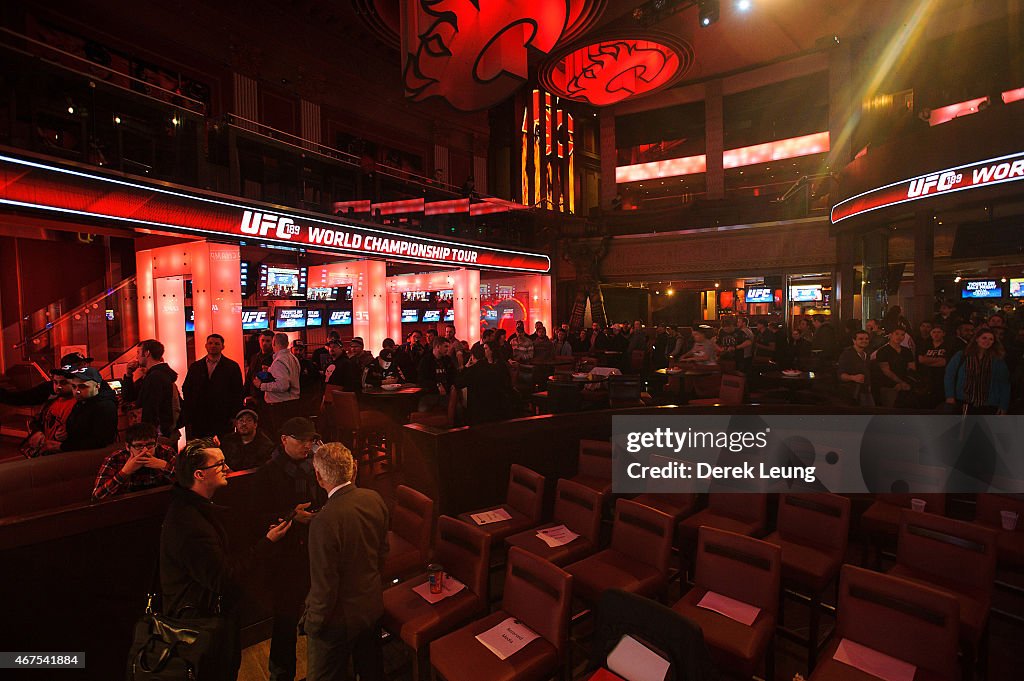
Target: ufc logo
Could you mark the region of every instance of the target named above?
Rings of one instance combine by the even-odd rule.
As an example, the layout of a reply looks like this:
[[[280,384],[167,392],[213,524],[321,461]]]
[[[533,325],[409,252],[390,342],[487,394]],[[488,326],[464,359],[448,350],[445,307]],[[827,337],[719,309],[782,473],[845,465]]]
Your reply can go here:
[[[242,324],[260,322],[266,318],[266,311],[242,311]]]
[[[273,236],[282,240],[289,240],[295,235],[299,233],[300,229],[290,218],[246,210],[243,214],[240,229],[242,233],[255,236],[268,236],[273,229]]]

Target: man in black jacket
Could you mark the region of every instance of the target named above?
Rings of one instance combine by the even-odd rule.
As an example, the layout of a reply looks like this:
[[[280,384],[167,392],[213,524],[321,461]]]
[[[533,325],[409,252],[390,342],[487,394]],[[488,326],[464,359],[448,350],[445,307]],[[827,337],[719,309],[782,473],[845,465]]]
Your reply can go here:
[[[386,504],[376,491],[354,487],[356,468],[350,451],[339,442],[322,445],[314,454],[313,463],[318,483],[327,493],[328,499],[309,524],[310,587],[302,623],[303,630],[307,635],[307,681],[328,681],[347,678],[348,661],[352,656],[354,669],[362,681],[381,681],[383,677],[383,660],[380,646],[379,621],[383,613],[383,567],[388,550],[387,531],[389,516]]]
[[[424,389],[420,402],[419,411],[428,411],[433,408],[447,404],[448,393],[454,381],[454,368],[451,363],[449,355],[449,342],[443,338],[435,338],[430,352],[423,355],[417,368],[418,385]]]
[[[116,440],[118,423],[117,404],[113,392],[101,392],[100,387],[103,380],[97,370],[87,367],[83,367],[70,373],[70,380],[76,403],[69,414],[66,426],[66,438],[59,445],[59,451],[74,451],[98,449],[111,445]],[[58,450],[53,448],[48,454]]]
[[[220,334],[212,334],[207,337],[205,348],[208,355],[190,365],[182,386],[182,420],[188,438],[222,436],[231,431],[231,419],[241,406],[242,374],[238,364],[223,355],[224,339]]]
[[[325,491],[318,485],[310,457],[315,443],[319,438],[310,419],[298,417],[287,420],[280,429],[280,441],[270,460],[254,473],[252,508],[261,527],[293,512],[296,525],[281,543],[281,550],[267,562],[266,588],[273,598],[273,622],[269,658],[269,681],[295,681],[297,629],[309,583],[308,523],[326,499]]]
[[[137,361],[129,363],[128,370],[123,382],[123,394],[126,400],[134,402],[137,408],[141,410],[141,421],[154,424],[162,437],[177,441],[179,435],[177,423],[180,412],[180,398],[176,384],[177,373],[166,364],[163,359],[164,347],[158,340],[150,339],[138,344]]]
[[[272,526],[263,539],[243,553],[232,555],[224,526],[218,517],[224,508],[214,505],[212,499],[217,490],[227,485],[229,471],[221,451],[212,440],[198,439],[188,443],[176,462],[175,471],[177,482],[172,489],[172,500],[162,526],[160,541],[160,572],[163,612],[171,616],[187,619],[220,616],[225,618],[225,638],[209,668],[200,672],[199,681],[235,681],[241,658],[239,606],[242,590],[239,579],[249,571],[258,559],[270,554],[271,544],[285,536],[292,524],[290,520]]]

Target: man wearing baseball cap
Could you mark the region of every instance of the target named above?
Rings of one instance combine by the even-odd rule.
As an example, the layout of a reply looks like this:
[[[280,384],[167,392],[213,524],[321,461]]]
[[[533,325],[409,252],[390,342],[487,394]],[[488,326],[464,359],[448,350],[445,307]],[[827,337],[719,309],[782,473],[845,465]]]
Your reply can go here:
[[[55,396],[53,381],[49,380],[38,384],[28,389],[19,391],[10,391],[0,388],[0,404],[6,404],[14,406],[35,406],[42,405]],[[51,373],[51,379],[61,372],[65,374],[76,369],[87,366],[92,362],[93,358],[84,356],[81,352],[72,352],[62,356],[59,362]],[[101,385],[101,391],[113,394],[113,390],[103,381]]]
[[[234,470],[244,470],[262,465],[269,459],[274,449],[274,443],[262,432],[258,429],[259,419],[257,412],[252,409],[246,408],[239,411],[233,418],[233,432],[223,436],[221,440],[221,448],[230,468]]]
[[[111,393],[101,392],[100,387],[103,381],[98,371],[90,367],[84,366],[68,373],[76,403],[68,418],[66,426],[66,439],[59,446],[59,451],[72,451],[98,449],[111,445],[116,439],[118,420],[116,397]]]

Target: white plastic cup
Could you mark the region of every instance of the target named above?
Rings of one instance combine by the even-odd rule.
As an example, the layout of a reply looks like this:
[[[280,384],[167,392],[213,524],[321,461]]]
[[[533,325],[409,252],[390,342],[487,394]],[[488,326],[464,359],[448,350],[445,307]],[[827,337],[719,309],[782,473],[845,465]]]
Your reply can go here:
[[[1013,511],[1007,511],[1005,510],[1000,512],[1002,527],[1005,530],[1012,531],[1016,529],[1018,518],[1018,513]]]
[[[924,512],[926,505],[926,500],[921,499],[917,498],[911,498],[911,507],[913,511],[920,512]]]

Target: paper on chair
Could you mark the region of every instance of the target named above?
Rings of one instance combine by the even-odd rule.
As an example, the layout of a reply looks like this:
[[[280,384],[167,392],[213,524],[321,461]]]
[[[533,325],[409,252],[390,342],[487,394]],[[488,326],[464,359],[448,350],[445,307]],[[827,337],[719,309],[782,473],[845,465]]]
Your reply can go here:
[[[499,508],[495,510],[472,514],[470,516],[477,525],[481,525],[510,520],[512,516],[503,508]]]
[[[841,639],[833,658],[837,661],[853,667],[865,673],[887,681],[912,681],[916,673],[916,666],[885,654],[847,639]]]
[[[587,681],[626,681],[626,680],[612,672],[604,668],[599,668],[592,676],[587,679]]]
[[[708,590],[697,606],[713,611],[747,626],[751,626],[758,616],[761,610],[757,607]]]
[[[535,534],[550,547],[553,548],[567,544],[581,536],[569,530],[564,524],[553,527],[540,530]]]
[[[425,581],[411,590],[420,596],[429,603],[433,604],[458,593],[465,588],[465,585],[458,580],[446,574],[445,577],[442,592],[438,594],[430,593],[429,581]]]
[[[664,681],[669,671],[670,662],[631,636],[625,635],[608,655],[606,661],[606,666],[627,681]]]
[[[499,659],[504,660],[514,654],[539,637],[537,633],[529,629],[526,625],[511,616],[497,625],[475,637],[478,641],[496,655]]]

